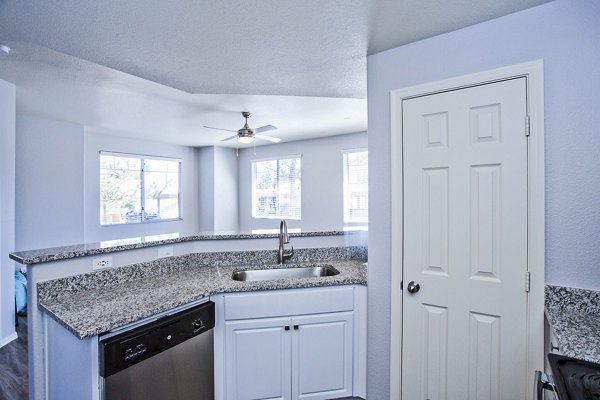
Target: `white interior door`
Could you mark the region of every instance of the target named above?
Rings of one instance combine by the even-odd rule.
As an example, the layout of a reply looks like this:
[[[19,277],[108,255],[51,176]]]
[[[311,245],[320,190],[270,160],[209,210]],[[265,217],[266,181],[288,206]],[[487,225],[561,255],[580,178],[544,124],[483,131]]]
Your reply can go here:
[[[527,139],[525,135],[526,101],[526,78],[508,80],[404,100],[402,104],[403,143],[404,219],[402,385],[402,395],[405,400],[428,399],[525,399],[527,390],[527,294],[525,288],[525,276],[527,269]],[[420,289],[411,293],[407,290],[410,282],[419,283]]]

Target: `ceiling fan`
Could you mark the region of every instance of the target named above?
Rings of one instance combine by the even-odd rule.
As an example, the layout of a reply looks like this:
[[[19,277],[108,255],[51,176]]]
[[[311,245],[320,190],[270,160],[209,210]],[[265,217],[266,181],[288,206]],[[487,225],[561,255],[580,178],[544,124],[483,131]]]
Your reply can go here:
[[[252,143],[255,139],[255,137],[260,138],[276,143],[282,141],[282,139],[270,136],[264,135],[263,136],[262,132],[267,132],[278,128],[272,125],[267,125],[254,129],[249,126],[247,121],[250,116],[250,112],[244,111],[242,114],[246,121],[243,127],[238,130],[234,130],[219,128],[214,127],[204,126],[204,128],[228,131],[237,133],[236,135],[220,140],[223,141],[227,141],[237,139],[242,143]]]

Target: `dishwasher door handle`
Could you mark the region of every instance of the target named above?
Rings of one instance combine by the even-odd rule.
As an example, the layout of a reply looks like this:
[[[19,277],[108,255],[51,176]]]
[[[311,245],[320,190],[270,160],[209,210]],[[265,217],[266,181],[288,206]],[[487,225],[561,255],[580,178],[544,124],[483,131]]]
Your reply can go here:
[[[555,386],[548,375],[541,371],[536,370],[534,376],[534,400],[544,400],[544,396],[543,394],[544,390],[548,390],[553,392],[554,397],[556,400],[556,395]]]

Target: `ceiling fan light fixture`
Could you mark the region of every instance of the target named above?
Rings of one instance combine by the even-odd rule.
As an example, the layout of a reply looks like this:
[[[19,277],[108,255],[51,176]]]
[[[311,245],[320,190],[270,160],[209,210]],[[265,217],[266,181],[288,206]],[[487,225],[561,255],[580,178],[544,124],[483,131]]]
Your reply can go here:
[[[270,125],[266,125],[255,129],[251,128],[248,124],[248,119],[250,116],[250,112],[245,111],[241,113],[245,119],[245,123],[243,127],[236,131],[231,130],[227,129],[205,126],[203,127],[210,129],[214,129],[228,131],[237,133],[236,135],[220,140],[223,141],[227,141],[237,139],[239,143],[245,144],[249,144],[254,142],[256,136],[257,136],[271,142],[276,143],[280,142],[281,139],[274,137],[265,135],[262,133],[278,129],[276,126]]]
[[[242,135],[238,136],[238,140],[240,143],[247,144],[252,143],[255,139],[255,137],[253,136],[240,136]]]

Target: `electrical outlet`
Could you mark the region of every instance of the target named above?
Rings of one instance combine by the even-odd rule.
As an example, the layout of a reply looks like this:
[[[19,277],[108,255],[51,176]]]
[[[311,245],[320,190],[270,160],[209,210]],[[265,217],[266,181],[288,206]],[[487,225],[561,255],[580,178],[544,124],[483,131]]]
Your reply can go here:
[[[159,247],[158,250],[158,258],[162,258],[169,257],[173,256],[173,246],[168,246],[164,247]]]
[[[113,256],[109,256],[105,257],[97,258],[93,259],[93,268],[94,270],[99,269],[109,268],[113,266],[112,257]]]

